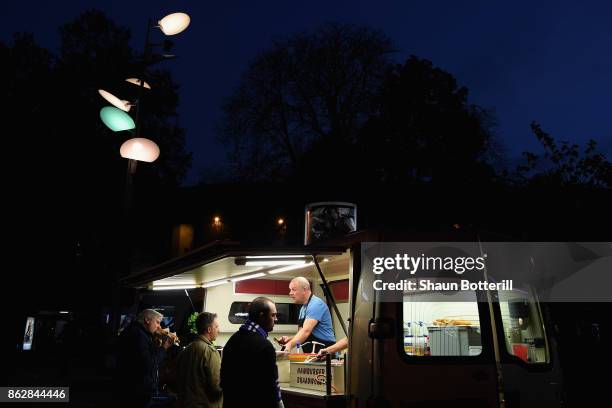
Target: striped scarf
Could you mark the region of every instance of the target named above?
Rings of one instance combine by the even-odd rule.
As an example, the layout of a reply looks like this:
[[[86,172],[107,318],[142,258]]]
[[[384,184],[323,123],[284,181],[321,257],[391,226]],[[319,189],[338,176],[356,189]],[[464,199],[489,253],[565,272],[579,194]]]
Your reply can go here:
[[[256,333],[265,338],[268,338],[268,333],[260,326],[254,322],[248,320],[241,326],[239,330],[247,331]],[[276,364],[275,365],[274,377],[274,381],[276,392],[277,400],[281,402],[281,393],[280,386],[278,378],[278,368]]]

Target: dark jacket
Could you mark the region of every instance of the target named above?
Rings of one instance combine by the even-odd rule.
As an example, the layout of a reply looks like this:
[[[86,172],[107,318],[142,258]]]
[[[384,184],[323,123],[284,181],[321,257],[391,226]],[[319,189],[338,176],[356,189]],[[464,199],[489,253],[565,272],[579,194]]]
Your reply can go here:
[[[273,408],[278,407],[275,378],[276,374],[276,356],[274,347],[267,339],[256,333],[244,330],[240,330],[231,336],[223,350],[223,355],[221,367],[221,385],[224,395],[224,408],[252,407]]]
[[[221,359],[219,353],[210,340],[203,336],[198,336],[195,340],[186,347],[180,354],[178,358],[177,379],[179,395],[183,408],[219,408],[223,407],[222,391],[220,387],[220,371]]]
[[[117,360],[118,366],[117,380],[120,381],[118,385],[120,396],[124,399],[128,396],[139,398],[150,398],[156,393],[158,385],[158,368],[165,355],[165,349],[154,344],[152,336],[143,325],[137,322],[133,322],[130,326],[123,330],[119,339]]]

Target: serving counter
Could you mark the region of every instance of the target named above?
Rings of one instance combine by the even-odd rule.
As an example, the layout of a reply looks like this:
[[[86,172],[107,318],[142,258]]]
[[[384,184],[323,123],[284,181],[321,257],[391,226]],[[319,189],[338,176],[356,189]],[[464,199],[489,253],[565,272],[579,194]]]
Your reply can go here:
[[[286,408],[335,408],[346,407],[348,402],[348,396],[344,394],[333,394],[328,396],[325,392],[303,388],[291,387],[289,382],[280,384],[283,402]]]

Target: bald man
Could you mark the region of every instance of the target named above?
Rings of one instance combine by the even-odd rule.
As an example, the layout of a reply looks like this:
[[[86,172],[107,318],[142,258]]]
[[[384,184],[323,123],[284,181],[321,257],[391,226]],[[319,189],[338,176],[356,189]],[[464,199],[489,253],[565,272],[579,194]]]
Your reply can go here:
[[[313,348],[313,341],[323,344],[325,346],[318,346],[317,350],[323,347],[328,347],[332,345],[336,342],[332,324],[331,315],[329,309],[323,300],[318,297],[313,295],[311,289],[309,281],[303,277],[297,277],[292,280],[289,285],[290,295],[296,304],[302,304],[299,314],[298,325],[299,330],[293,337],[283,336],[278,340],[289,351],[298,344],[310,343],[301,348],[305,353],[311,353]]]

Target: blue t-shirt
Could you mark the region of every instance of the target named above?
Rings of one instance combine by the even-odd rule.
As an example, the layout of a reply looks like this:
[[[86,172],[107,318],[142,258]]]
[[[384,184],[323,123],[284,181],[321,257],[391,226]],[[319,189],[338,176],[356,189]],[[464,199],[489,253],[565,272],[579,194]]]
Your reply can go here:
[[[322,340],[332,342],[336,341],[333,329],[331,315],[328,307],[321,299],[313,295],[308,303],[302,306],[299,313],[299,318],[318,320],[318,323],[312,331],[312,335]]]

